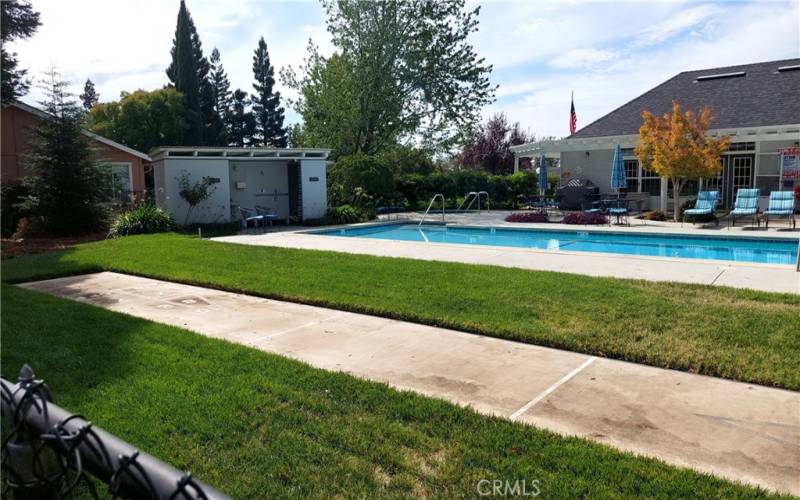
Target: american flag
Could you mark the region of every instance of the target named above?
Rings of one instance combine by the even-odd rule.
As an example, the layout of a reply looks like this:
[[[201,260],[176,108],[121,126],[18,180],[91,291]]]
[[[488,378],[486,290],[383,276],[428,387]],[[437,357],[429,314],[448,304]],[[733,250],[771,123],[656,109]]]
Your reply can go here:
[[[575,111],[574,100],[574,93],[571,97],[570,121],[569,124],[570,134],[574,134],[577,129],[577,116]]]

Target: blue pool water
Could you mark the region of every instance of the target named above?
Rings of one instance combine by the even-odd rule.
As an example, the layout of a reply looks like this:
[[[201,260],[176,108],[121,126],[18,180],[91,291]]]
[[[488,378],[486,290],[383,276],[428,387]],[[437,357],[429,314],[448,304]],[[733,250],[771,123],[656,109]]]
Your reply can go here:
[[[633,234],[617,232],[573,231],[558,231],[531,229],[501,228],[484,228],[426,225],[420,227],[414,225],[386,225],[318,231],[313,234],[391,240],[499,246],[558,250],[701,259],[728,260],[732,261],[777,264],[796,264],[798,241],[773,238],[746,238],[724,237],[680,236],[652,234]]]

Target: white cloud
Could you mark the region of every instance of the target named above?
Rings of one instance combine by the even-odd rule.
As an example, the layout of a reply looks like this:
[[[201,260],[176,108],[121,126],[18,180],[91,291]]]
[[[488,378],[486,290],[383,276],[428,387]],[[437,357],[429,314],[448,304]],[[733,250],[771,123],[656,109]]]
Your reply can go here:
[[[660,22],[648,26],[641,31],[638,36],[637,44],[643,46],[650,45],[663,42],[682,32],[699,25],[710,18],[720,13],[720,7],[713,5],[705,4],[690,8],[681,10]]]
[[[619,56],[618,52],[614,50],[586,48],[588,49],[571,49],[561,56],[553,60],[549,63],[552,67],[569,69],[574,68],[582,68],[609,61],[614,59]]]

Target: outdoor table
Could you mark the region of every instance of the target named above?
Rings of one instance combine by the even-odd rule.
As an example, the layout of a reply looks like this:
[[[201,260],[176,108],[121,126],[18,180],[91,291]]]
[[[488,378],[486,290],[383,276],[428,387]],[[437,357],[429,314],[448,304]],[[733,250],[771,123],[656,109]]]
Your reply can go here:
[[[608,213],[608,208],[625,208],[629,214],[633,211],[631,206],[636,205],[636,211],[641,214],[642,210],[643,200],[634,198],[607,198],[599,201],[599,207],[602,212]],[[616,223],[619,224],[622,214],[613,214],[616,218]]]

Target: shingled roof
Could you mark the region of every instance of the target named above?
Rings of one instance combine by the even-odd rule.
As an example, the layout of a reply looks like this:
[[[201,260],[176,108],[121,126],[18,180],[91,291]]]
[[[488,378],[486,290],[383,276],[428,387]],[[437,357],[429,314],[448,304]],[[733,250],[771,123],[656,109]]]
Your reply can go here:
[[[698,110],[704,106],[711,106],[715,117],[711,128],[720,129],[800,124],[800,58],[776,61],[683,72],[656,87],[579,130],[568,138],[585,138],[637,134],[642,121],[641,114],[645,109],[659,115],[670,111],[672,100],[678,101],[683,109]]]

